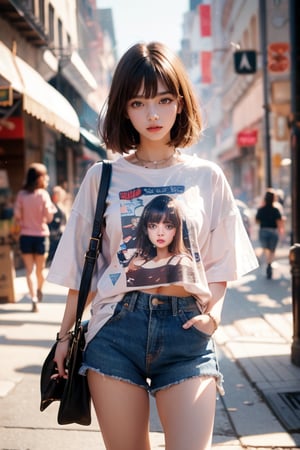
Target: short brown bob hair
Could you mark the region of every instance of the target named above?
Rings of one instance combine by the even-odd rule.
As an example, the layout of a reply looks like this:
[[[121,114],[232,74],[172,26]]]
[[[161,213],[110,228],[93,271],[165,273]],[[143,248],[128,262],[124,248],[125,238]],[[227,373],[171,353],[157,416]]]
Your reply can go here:
[[[202,127],[202,120],[199,105],[184,67],[179,58],[162,43],[153,42],[148,44],[142,43],[135,44],[121,58],[117,66],[113,77],[107,102],[102,109],[99,116],[99,133],[107,149],[121,153],[127,153],[132,148],[139,144],[139,135],[132,125],[127,116],[127,105],[129,100],[137,96],[141,86],[144,86],[144,94],[146,98],[151,98],[157,95],[157,84],[159,79],[166,86],[169,92],[182,102],[182,111],[178,114],[175,122],[171,130],[171,137],[169,145],[182,148],[190,146],[200,138]]]

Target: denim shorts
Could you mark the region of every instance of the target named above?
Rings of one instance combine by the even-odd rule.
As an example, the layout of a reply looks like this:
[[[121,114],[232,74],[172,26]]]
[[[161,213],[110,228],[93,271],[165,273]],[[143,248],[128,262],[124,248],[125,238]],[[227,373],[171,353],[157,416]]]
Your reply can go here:
[[[261,244],[262,247],[271,251],[274,252],[277,246],[279,238],[279,235],[277,229],[269,228],[261,228],[259,231],[259,237]]]
[[[35,236],[21,235],[20,238],[19,244],[21,252],[25,254],[38,254],[43,255],[49,251],[49,237],[45,236]]]
[[[129,293],[118,303],[112,316],[89,343],[86,348],[80,373],[84,374],[90,369],[105,375],[140,386],[154,395],[157,391],[182,382],[190,378],[199,377],[215,377],[220,394],[223,394],[222,385],[223,378],[219,370],[213,339],[207,334],[200,331],[194,327],[187,329],[181,327],[189,319],[197,315],[201,314],[193,297],[179,297],[148,294],[143,292],[135,291]]]

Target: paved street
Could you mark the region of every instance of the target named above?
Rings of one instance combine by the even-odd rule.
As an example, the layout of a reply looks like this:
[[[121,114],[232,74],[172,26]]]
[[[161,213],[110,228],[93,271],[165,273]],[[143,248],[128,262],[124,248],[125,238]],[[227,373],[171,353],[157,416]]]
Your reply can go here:
[[[275,265],[273,280],[266,280],[263,266],[229,287],[225,306],[222,324],[216,334],[216,339],[221,369],[224,375],[226,395],[218,400],[213,442],[213,450],[223,447],[229,450],[252,449],[300,449],[300,429],[299,402],[294,402],[294,410],[288,403],[281,403],[287,398],[298,398],[300,389],[300,368],[293,366],[290,361],[292,325],[290,275],[287,248],[280,248],[278,254],[279,258]],[[46,282],[44,299],[37,314],[30,313],[31,307],[28,299],[24,274],[19,271],[15,280],[16,303],[0,305],[0,352],[1,356],[0,377],[0,450],[100,450],[105,448],[94,415],[91,427],[69,426],[62,427],[56,424],[57,405],[53,404],[41,414],[39,410],[39,375],[42,363],[49,349],[60,323],[66,290]],[[154,403],[152,404],[150,429],[152,450],[164,449],[164,440]]]

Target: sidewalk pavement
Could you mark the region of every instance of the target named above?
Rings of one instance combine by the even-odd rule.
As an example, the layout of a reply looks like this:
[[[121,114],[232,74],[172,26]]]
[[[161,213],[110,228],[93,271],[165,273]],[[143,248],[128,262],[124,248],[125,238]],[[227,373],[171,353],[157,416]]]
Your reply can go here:
[[[292,328],[292,314],[290,276],[290,268],[288,260],[288,248],[280,248],[277,253],[278,257],[274,270],[274,280],[266,280],[263,266],[241,280],[230,285],[225,303],[222,324],[216,333],[216,340],[220,365],[225,378],[225,397],[218,398],[212,449],[224,448],[228,450],[255,449],[300,449],[300,368],[293,366],[290,361]],[[87,427],[72,425],[61,427],[56,422],[57,404],[50,405],[42,414],[39,410],[39,377],[42,363],[48,352],[59,327],[65,301],[66,289],[46,282],[43,301],[39,306],[39,313],[31,313],[31,306],[28,299],[25,277],[23,271],[18,271],[15,281],[16,303],[0,304],[0,352],[1,356],[0,379],[0,450],[98,450],[105,449],[94,413],[91,426]],[[153,400],[151,406],[150,434],[152,450],[164,449],[164,438]]]

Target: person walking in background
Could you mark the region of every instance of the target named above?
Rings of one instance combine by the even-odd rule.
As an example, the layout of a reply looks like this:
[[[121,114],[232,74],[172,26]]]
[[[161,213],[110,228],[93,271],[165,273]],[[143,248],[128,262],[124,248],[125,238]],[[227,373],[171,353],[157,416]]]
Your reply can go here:
[[[283,230],[283,224],[282,215],[278,207],[275,206],[276,198],[276,192],[271,188],[266,191],[264,198],[264,205],[258,208],[256,215],[256,221],[259,225],[259,239],[262,247],[265,260],[267,265],[266,270],[266,275],[267,279],[272,279],[273,270],[272,267],[272,262],[274,261],[276,248],[278,244],[280,232]]]
[[[185,148],[199,141],[202,129],[202,120],[198,102],[181,61],[162,43],[136,44],[127,51],[120,60],[113,77],[107,105],[100,114],[101,134],[107,148],[119,153],[120,157],[112,162],[112,176],[107,202],[102,248],[92,282],[90,297],[92,312],[87,330],[83,365],[79,373],[87,375],[91,395],[106,448],[110,450],[149,450],[149,393],[154,396],[164,432],[167,450],[209,450],[211,446],[217,390],[223,394],[222,379],[212,337],[220,322],[227,281],[233,280],[257,267],[257,261],[227,181],[221,169],[212,162],[184,154],[178,147]],[[48,281],[69,287],[65,311],[59,331],[55,357],[59,376],[66,377],[65,360],[67,355],[69,332],[75,321],[78,291],[82,272],[83,258],[89,243],[103,163],[96,163],[87,172],[75,200],[71,214],[49,270]],[[181,242],[188,242],[188,270],[166,272],[163,280],[159,277],[143,280],[136,274],[134,286],[127,284],[125,259],[119,256],[124,247],[122,220],[139,217],[138,211],[144,209],[163,194],[175,198],[181,209],[169,208],[168,214],[154,211],[144,233],[152,237],[152,245],[163,247],[165,238],[155,238],[156,224],[167,226],[170,245],[164,251],[161,247],[156,253],[185,251]],[[176,232],[174,225],[177,213],[182,217],[182,238],[172,239]]]
[[[60,186],[54,186],[52,190],[52,195],[51,197],[57,211],[55,213],[53,219],[49,224],[50,236],[50,244],[49,253],[47,261],[51,262],[53,258],[60,239],[64,230],[67,221],[66,214],[64,210],[64,203],[66,196],[66,191]]]
[[[32,163],[28,169],[24,186],[18,193],[14,207],[14,217],[20,229],[19,245],[26,272],[26,278],[32,305],[32,312],[38,312],[37,302],[42,300],[43,295],[42,290],[44,282],[44,270],[49,248],[49,229],[48,225],[52,220],[57,209],[52,202],[49,194],[46,189],[49,182],[49,177],[45,165],[38,163]]]

